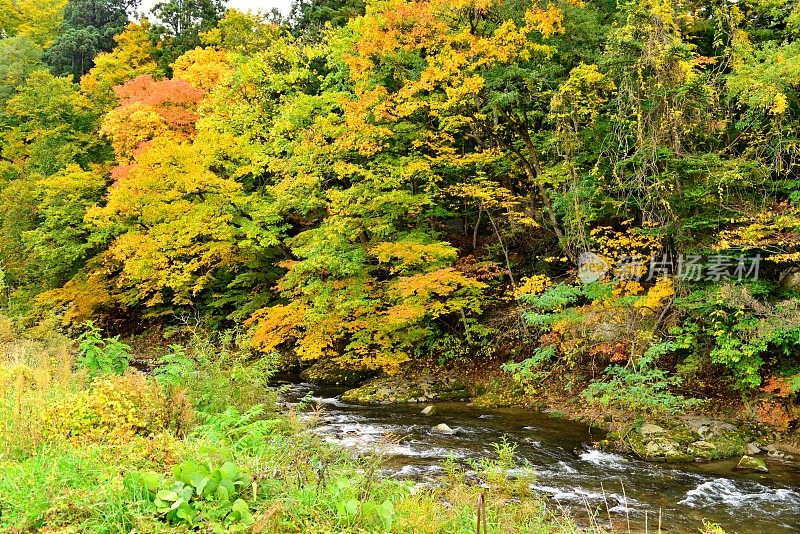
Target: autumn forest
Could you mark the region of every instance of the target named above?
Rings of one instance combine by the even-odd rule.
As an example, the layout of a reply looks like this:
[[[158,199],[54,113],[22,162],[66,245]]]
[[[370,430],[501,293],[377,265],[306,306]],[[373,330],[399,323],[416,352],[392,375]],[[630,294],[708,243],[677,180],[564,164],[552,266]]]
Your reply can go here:
[[[187,331],[213,337],[235,331],[230,351],[245,351],[247,369],[316,369],[362,380],[386,380],[440,373],[469,381],[468,395],[496,405],[578,401],[584,418],[607,412],[607,428],[691,413],[726,413],[766,431],[792,436],[800,414],[800,142],[800,3],[793,0],[313,0],[296,0],[290,15],[230,11],[218,0],[165,0],[143,14],[135,0],[0,0],[0,337],[29,340],[56,335],[79,340],[83,358],[123,342],[133,356],[147,338],[188,344]],[[219,524],[252,526],[254,508],[231,501]],[[96,393],[98,368],[88,366],[87,391]],[[308,531],[309,523],[299,523],[272,531]],[[375,525],[387,521],[376,500]],[[174,347],[163,365],[179,365]],[[49,524],[12,520],[16,528]],[[341,531],[340,522],[319,532]],[[120,371],[113,380],[135,380]]]

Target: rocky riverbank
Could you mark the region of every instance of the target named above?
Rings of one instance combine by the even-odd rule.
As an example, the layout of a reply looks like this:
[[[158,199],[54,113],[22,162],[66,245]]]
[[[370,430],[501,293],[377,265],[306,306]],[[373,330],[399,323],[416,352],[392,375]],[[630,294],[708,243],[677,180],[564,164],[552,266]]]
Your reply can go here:
[[[686,462],[731,458],[739,456],[758,448],[754,440],[758,438],[751,430],[726,422],[699,417],[692,418],[678,418],[638,424],[610,432],[602,446],[622,452],[632,452],[640,458],[651,461]]]
[[[663,417],[648,419],[626,417],[622,414],[600,416],[572,397],[544,396],[534,398],[515,395],[501,376],[479,379],[472,377],[464,380],[462,373],[423,372],[391,377],[369,377],[368,373],[344,372],[334,366],[317,364],[301,373],[304,380],[315,383],[351,387],[341,395],[341,400],[352,404],[369,405],[418,403],[428,405],[445,402],[471,402],[474,406],[489,407],[517,405],[587,423],[607,431],[607,437],[597,445],[610,451],[632,454],[646,461],[679,463],[741,458],[739,468],[762,472],[766,468],[761,458],[768,457],[781,460],[790,460],[794,457],[771,443],[776,439],[765,427],[740,420],[722,420],[710,415]]]

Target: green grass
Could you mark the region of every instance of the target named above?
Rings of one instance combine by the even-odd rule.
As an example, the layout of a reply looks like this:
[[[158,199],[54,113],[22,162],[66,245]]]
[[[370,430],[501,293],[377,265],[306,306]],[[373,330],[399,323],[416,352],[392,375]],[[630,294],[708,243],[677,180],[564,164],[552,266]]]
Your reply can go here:
[[[298,433],[289,425],[282,431],[275,429],[258,441],[237,445],[229,440],[197,435],[181,440],[182,458],[217,464],[228,460],[252,474],[255,489],[247,488],[246,497],[257,523],[241,527],[210,521],[200,525],[209,531],[311,532],[474,532],[477,496],[483,490],[467,485],[457,471],[444,479],[440,488],[413,494],[410,483],[378,478],[379,458],[353,458],[348,452],[306,433]],[[126,475],[141,470],[158,470],[158,466],[130,449],[97,444],[81,446],[63,444],[43,447],[35,454],[20,461],[4,462],[0,468],[0,530],[53,531],[67,529],[86,533],[183,531],[187,529],[169,525],[159,517],[150,495],[125,485]],[[549,517],[540,502],[517,481],[507,481],[495,473],[493,487],[488,492],[488,524],[490,532],[570,532],[574,530],[570,521]],[[481,466],[484,478],[492,480],[493,461]],[[524,501],[509,505],[511,499],[522,497]]]
[[[66,445],[44,447],[30,458],[17,462],[8,462],[0,467],[0,524],[4,529],[35,530],[45,527],[49,529],[62,529],[70,526],[84,532],[116,532],[129,531],[132,527],[136,517],[144,512],[143,502],[132,498],[122,484],[120,475],[122,467],[115,462],[115,456],[102,446],[90,446],[78,447]]]
[[[468,483],[464,469],[451,460],[445,463],[445,474],[434,488],[418,489],[411,483],[380,477],[381,458],[373,456],[357,456],[307,431],[314,425],[315,412],[278,411],[275,393],[265,388],[264,361],[253,362],[248,352],[202,341],[186,348],[170,348],[168,375],[145,378],[129,368],[124,376],[105,375],[91,380],[82,369],[60,357],[55,367],[44,343],[27,348],[23,359],[13,343],[0,349],[0,429],[4,447],[0,451],[0,532],[148,533],[197,531],[202,532],[358,533],[375,532],[416,533],[475,533],[479,494],[485,494],[488,533],[566,533],[580,530],[569,518],[550,512],[530,487],[533,475],[509,478],[505,475],[514,464],[513,444],[498,443],[492,456],[469,466],[489,488]],[[231,397],[235,406],[222,401]]]

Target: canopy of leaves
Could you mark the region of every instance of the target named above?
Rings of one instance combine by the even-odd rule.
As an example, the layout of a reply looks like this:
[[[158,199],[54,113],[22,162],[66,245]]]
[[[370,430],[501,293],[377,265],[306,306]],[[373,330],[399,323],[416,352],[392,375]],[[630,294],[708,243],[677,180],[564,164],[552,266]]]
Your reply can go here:
[[[59,5],[0,1],[0,259],[13,303],[54,303],[67,321],[120,315],[157,320],[190,313],[216,325],[246,322],[256,346],[264,351],[292,350],[308,360],[332,359],[347,367],[396,371],[421,359],[484,356],[497,346],[531,353],[533,361],[511,365],[531,380],[567,371],[604,392],[639,375],[649,377],[659,398],[682,380],[705,375],[749,394],[795,369],[798,333],[800,109],[800,12],[797,3],[772,1],[574,0],[300,0],[289,19],[229,10],[216,0],[169,0],[155,5],[153,22],[128,23],[129,2],[75,0]],[[759,281],[648,279],[628,261],[637,258],[723,255],[758,254],[763,260]],[[616,278],[580,285],[576,261],[591,250]]]

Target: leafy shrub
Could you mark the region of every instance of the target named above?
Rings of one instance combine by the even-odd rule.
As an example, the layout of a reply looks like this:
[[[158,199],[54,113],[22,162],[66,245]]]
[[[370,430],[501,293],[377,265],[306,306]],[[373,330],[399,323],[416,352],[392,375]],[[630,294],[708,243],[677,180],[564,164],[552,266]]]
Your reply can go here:
[[[675,349],[674,343],[666,342],[652,346],[634,365],[626,367],[615,365],[609,367],[604,371],[605,379],[593,381],[582,394],[586,400],[604,407],[613,407],[637,413],[664,413],[675,414],[697,405],[700,401],[671,393],[669,389],[678,386],[683,382],[679,376],[669,376],[667,372],[656,367],[656,361],[661,356]]]
[[[251,526],[255,521],[248,504],[240,495],[251,486],[252,480],[249,474],[244,472],[231,462],[226,462],[217,468],[210,463],[200,463],[190,460],[175,466],[172,478],[168,481],[156,473],[150,472],[138,473],[129,479],[132,487],[143,487],[153,494],[153,501],[158,513],[172,524],[183,524],[190,528],[205,520],[222,523],[227,526],[245,528]]]
[[[181,380],[198,410],[207,413],[219,413],[231,406],[244,411],[257,404],[273,405],[274,395],[269,388],[269,380],[273,373],[275,358],[270,355],[255,357],[246,340],[235,331],[222,332],[217,340],[194,336],[188,351],[195,369],[201,369],[202,373],[188,373]]]
[[[543,345],[556,345],[562,367],[588,369],[593,377],[609,363],[640,354],[645,350],[658,320],[659,312],[674,294],[671,279],[661,279],[646,290],[639,283],[622,280],[609,283],[596,282],[579,286],[555,285],[548,288],[540,295],[527,295],[522,298],[531,308],[525,315],[529,325],[542,334],[539,340]]]
[[[478,460],[471,460],[467,462],[478,478],[488,484],[494,492],[519,498],[530,498],[533,494],[530,487],[535,480],[534,471],[531,465],[525,462],[520,466],[515,457],[517,445],[509,441],[507,437],[503,436],[500,442],[491,443],[495,458],[485,457]]]
[[[80,352],[76,361],[79,366],[86,369],[90,377],[108,374],[114,374],[121,375],[127,368],[132,357],[130,353],[131,347],[120,341],[118,337],[108,338],[103,338],[101,330],[90,321],[84,323],[87,329],[78,339]]]
[[[536,386],[551,373],[543,369],[550,363],[556,351],[555,346],[536,347],[532,356],[518,363],[509,362],[502,366],[503,371],[510,373],[515,384],[527,394],[535,392]]]
[[[694,359],[701,359],[706,352],[712,363],[723,366],[732,376],[735,387],[744,393],[753,391],[761,385],[765,367],[770,363],[773,367],[781,358],[793,363],[793,357],[800,345],[800,304],[795,300],[771,302],[770,293],[772,288],[764,280],[743,284],[719,284],[693,292],[687,296],[677,300],[678,307],[689,316],[689,320],[676,332],[685,339],[685,348],[692,350]]]
[[[217,442],[228,443],[236,451],[257,451],[265,442],[273,437],[278,433],[289,430],[291,427],[286,416],[265,419],[266,407],[262,404],[254,406],[242,413],[234,407],[228,407],[224,412],[207,414],[201,412],[202,423],[194,428],[193,435],[211,442]]]
[[[433,329],[426,343],[426,349],[431,354],[436,354],[438,363],[444,365],[455,360],[468,361],[475,358],[491,358],[496,348],[493,339],[498,333],[495,328],[483,325],[474,318],[463,319],[464,333],[453,334],[444,329]]]
[[[168,347],[169,351],[159,359],[160,366],[153,372],[158,382],[166,387],[176,387],[182,384],[191,374],[196,368],[194,360],[187,354],[186,349],[181,345],[177,344],[173,344]]]
[[[187,432],[193,422],[193,411],[183,390],[168,392],[139,372],[129,372],[122,376],[112,376],[95,379],[89,389],[80,391],[68,398],[66,402],[51,408],[45,416],[45,425],[53,437],[78,438],[85,440],[114,443],[121,443],[135,435],[151,435],[166,431],[181,435]]]

